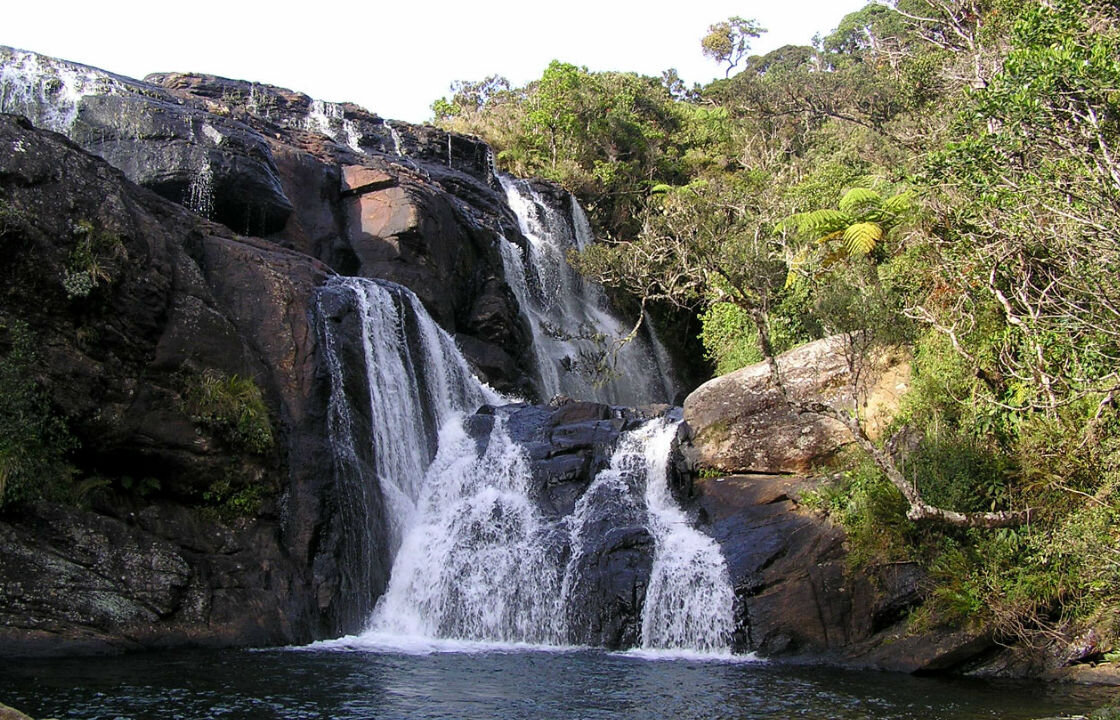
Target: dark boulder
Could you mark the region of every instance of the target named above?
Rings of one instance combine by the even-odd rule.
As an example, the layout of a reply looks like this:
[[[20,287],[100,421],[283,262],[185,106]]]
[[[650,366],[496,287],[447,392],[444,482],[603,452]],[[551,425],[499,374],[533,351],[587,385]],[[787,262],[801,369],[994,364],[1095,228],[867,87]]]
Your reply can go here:
[[[965,669],[995,646],[992,635],[984,630],[968,631],[941,628],[914,632],[908,627],[909,614],[925,600],[925,573],[914,563],[898,563],[854,570],[847,555],[844,530],[799,506],[799,493],[816,488],[821,481],[793,476],[741,475],[697,480],[699,510],[710,534],[717,540],[727,560],[736,598],[737,633],[735,640],[739,650],[759,652],[763,656],[854,667],[909,672],[926,672]]]

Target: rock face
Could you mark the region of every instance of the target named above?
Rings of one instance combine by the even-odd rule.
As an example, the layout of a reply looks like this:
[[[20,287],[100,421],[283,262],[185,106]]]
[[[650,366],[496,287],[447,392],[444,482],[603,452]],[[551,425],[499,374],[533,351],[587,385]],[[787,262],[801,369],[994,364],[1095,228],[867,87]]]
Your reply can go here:
[[[492,386],[527,396],[532,394],[530,336],[504,277],[498,242],[499,235],[524,244],[516,221],[495,185],[490,149],[478,140],[430,128],[390,123],[356,106],[324,103],[282,88],[202,75],[160,74],[138,81],[31,53],[0,47],[0,111],[24,114],[38,126],[60,132],[124,172],[128,179],[231,229],[319,259],[339,274],[386,278],[412,288],[443,328],[462,338],[467,357]]]
[[[842,530],[798,508],[797,494],[815,486],[815,482],[795,476],[737,475],[723,478],[709,478],[698,480],[699,504],[708,531],[722,545],[737,597],[739,647],[769,656],[813,656],[838,655],[897,623],[910,608],[920,603],[922,573],[913,565],[892,565],[870,575],[849,573]]]
[[[228,644],[297,642],[357,629],[389,569],[373,561],[360,584],[346,567],[349,528],[326,441],[328,385],[311,305],[317,288],[334,273],[387,279],[411,288],[484,380],[498,390],[533,396],[532,335],[504,274],[500,243],[527,244],[494,174],[491,150],[477,139],[387,120],[352,105],[324,103],[285,89],[203,75],[159,74],[140,81],[0,46],[0,114],[0,154],[0,321],[18,318],[34,332],[41,359],[35,380],[82,447],[71,459],[79,478],[94,488],[78,509],[47,505],[3,509],[0,523],[0,608],[0,647],[23,653],[62,653],[181,643]],[[568,514],[631,416],[575,405],[551,410],[524,431],[549,447],[533,460],[543,509],[557,519]],[[623,643],[633,638],[652,546],[648,535],[633,529],[587,553],[587,562],[602,566],[586,593],[607,597],[588,611],[603,619],[586,642]],[[191,408],[192,388],[214,377],[248,379],[261,392],[273,443],[250,448]],[[227,513],[234,502],[258,504],[250,518]]]
[[[828,477],[806,475],[851,439],[841,425],[789,406],[769,381],[769,368],[761,363],[708,382],[686,399],[684,413],[693,434],[691,455],[705,466],[742,474],[703,478],[696,482],[697,506],[702,526],[720,545],[727,561],[736,598],[736,647],[766,656],[855,667],[908,672],[951,671],[1009,676],[1038,675],[1037,652],[1030,661],[998,649],[991,633],[948,628],[914,631],[907,625],[910,612],[925,601],[925,573],[913,562],[854,570],[850,564],[843,530],[799,504],[802,493],[819,489]],[[826,402],[842,408],[854,405],[843,338],[835,337],[808,344],[777,358],[793,402]],[[886,426],[909,379],[906,360],[885,356],[874,359],[859,386],[865,421],[879,431]]]
[[[1047,663],[1037,650],[999,647],[991,633],[981,629],[940,628],[915,630],[909,625],[909,614],[926,600],[926,576],[916,563],[902,563],[852,570],[846,553],[844,531],[798,505],[799,494],[819,487],[821,480],[785,475],[735,475],[722,478],[707,478],[697,481],[698,503],[703,527],[718,541],[727,559],[736,598],[736,648],[774,658],[909,673],[952,672],[983,676],[1027,677],[1053,670],[1059,663]]]
[[[772,381],[769,366],[764,362],[749,366],[707,382],[687,397],[684,405],[685,419],[692,430],[697,462],[703,467],[729,473],[806,473],[827,460],[851,440],[848,430],[837,421],[800,410],[786,401]],[[790,399],[795,403],[816,402],[826,403],[842,410],[853,408],[855,401],[844,336],[835,336],[803,345],[779,356],[777,360]],[[909,376],[899,371],[898,360],[882,358],[873,363],[859,380],[861,401],[871,396],[877,409],[888,403],[885,397],[887,388],[877,389],[883,382],[905,386]],[[879,408],[877,417],[880,426],[885,410]]]
[[[307,304],[313,290],[331,271],[319,262],[266,242],[239,237],[131,183],[118,171],[54,134],[34,130],[24,119],[0,115],[0,197],[4,212],[0,310],[6,322],[17,318],[32,330],[40,353],[35,377],[82,446],[74,460],[80,477],[98,478],[106,487],[90,512],[47,507],[0,516],[5,541],[0,548],[0,607],[7,609],[0,626],[0,645],[29,652],[56,653],[163,642],[158,637],[203,643],[288,642],[329,632],[347,601],[338,594],[330,567],[332,514],[324,465],[323,392]],[[206,370],[254,380],[267,406],[274,442],[264,449],[244,447],[192,415],[185,396]],[[264,499],[257,517],[230,525],[204,512],[205,496],[229,496],[251,488]],[[138,506],[124,488],[146,480],[162,498]],[[91,262],[98,268],[85,285],[67,284]]]

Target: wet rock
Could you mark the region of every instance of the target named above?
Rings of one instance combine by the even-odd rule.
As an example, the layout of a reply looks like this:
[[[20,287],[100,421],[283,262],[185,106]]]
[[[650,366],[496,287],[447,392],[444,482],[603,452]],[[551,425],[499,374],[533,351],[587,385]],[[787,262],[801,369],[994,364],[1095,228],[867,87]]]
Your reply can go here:
[[[641,612],[652,568],[654,549],[653,538],[644,526],[615,527],[599,537],[588,547],[583,548],[575,563],[577,580],[571,590],[572,601],[568,607],[570,627],[577,629],[571,642],[615,649],[639,646],[641,639]]]
[[[257,133],[240,122],[185,106],[163,88],[71,63],[0,46],[0,64],[8,66],[5,111],[23,113],[39,126],[66,134],[86,150],[107,160],[133,180],[173,201],[192,206],[238,232],[266,235],[283,227],[293,206],[284,194],[267,142]],[[27,84],[14,83],[22,75]]]
[[[905,668],[908,661],[885,652],[879,661],[867,660],[872,647],[879,648],[887,632],[925,597],[921,589],[923,574],[912,564],[887,566],[873,571],[854,573],[848,569],[843,530],[798,508],[798,494],[815,486],[816,481],[794,476],[740,475],[697,480],[698,506],[708,532],[718,541],[725,556],[736,595],[739,632],[736,641],[740,648],[771,656],[813,657],[850,664],[881,662],[883,667]],[[933,663],[947,653],[930,650],[927,663]]]
[[[504,281],[498,242],[502,234],[521,243],[515,219],[495,186],[488,146],[476,139],[403,123],[394,125],[354,105],[325,103],[283,88],[205,75],[170,73],[150,75],[143,82],[31,53],[0,47],[0,66],[4,66],[4,109],[25,114],[37,125],[64,133],[87,150],[102,157],[135,181],[238,233],[264,237],[275,243],[319,259],[341,274],[389,279],[412,289],[445,330],[469,339],[475,366],[496,388],[524,394],[532,389],[530,339],[514,297]]]

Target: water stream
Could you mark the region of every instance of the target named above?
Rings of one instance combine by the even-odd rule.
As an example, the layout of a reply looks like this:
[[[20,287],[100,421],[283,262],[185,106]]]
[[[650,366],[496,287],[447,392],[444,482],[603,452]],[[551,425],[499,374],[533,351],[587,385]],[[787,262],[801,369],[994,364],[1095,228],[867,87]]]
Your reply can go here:
[[[530,324],[537,369],[537,392],[545,399],[561,394],[580,399],[634,406],[654,402],[671,402],[675,393],[666,353],[655,348],[655,339],[646,331],[624,343],[632,328],[612,311],[603,288],[582,278],[568,263],[568,252],[583,250],[594,240],[584,210],[570,196],[564,201],[569,207],[558,207],[526,181],[500,175],[508,203],[518,218],[520,230],[529,243],[525,251],[507,240],[502,243],[505,276]]]
[[[725,564],[715,543],[691,527],[668,491],[668,458],[677,423],[664,419],[650,421],[621,435],[608,467],[597,474],[570,515],[549,519],[541,509],[527,450],[510,438],[503,413],[494,412],[488,432],[470,434],[465,427],[468,415],[484,404],[501,405],[509,402],[473,377],[450,337],[436,326],[412,292],[389,282],[338,277],[322,288],[317,304],[327,368],[331,377],[329,428],[339,486],[347,489],[346,519],[352,540],[346,563],[368,563],[373,569],[356,574],[348,590],[375,596],[379,566],[390,567],[388,585],[366,622],[363,634],[327,644],[361,648],[439,640],[558,646],[586,636],[586,617],[570,609],[586,600],[588,568],[583,565],[585,550],[613,528],[645,527],[655,546],[642,627],[642,648],[728,654],[731,631],[732,593]]]

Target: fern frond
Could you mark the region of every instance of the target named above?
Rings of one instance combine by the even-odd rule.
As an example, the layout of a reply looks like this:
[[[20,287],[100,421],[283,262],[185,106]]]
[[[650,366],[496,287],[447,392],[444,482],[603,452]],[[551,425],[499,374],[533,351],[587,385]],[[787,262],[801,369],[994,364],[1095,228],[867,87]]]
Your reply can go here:
[[[912,207],[913,199],[914,195],[912,191],[906,190],[883,201],[883,209],[897,216],[907,213]]]
[[[789,260],[786,280],[784,286],[787,289],[794,285],[800,278],[799,272],[807,263],[809,255],[809,247],[804,247],[799,251]]]
[[[876,208],[882,206],[883,200],[880,194],[876,191],[865,188],[853,188],[846,193],[840,201],[838,206],[840,211],[848,213],[856,212],[861,208],[869,206]]]
[[[883,232],[881,225],[870,222],[854,223],[846,229],[843,236],[845,246],[849,255],[854,256],[866,255],[871,252],[882,238]]]
[[[845,228],[855,220],[847,213],[832,209],[821,209],[801,214],[798,224],[799,231],[805,234],[818,235],[830,233]]]

